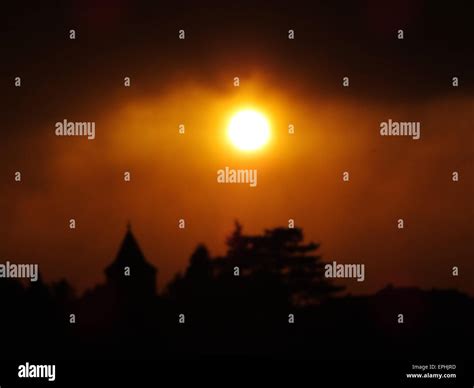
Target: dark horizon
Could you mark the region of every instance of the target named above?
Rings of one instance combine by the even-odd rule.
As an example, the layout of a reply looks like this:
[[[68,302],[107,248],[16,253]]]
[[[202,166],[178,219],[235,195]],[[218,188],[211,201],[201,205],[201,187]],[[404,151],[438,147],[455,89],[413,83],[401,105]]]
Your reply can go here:
[[[435,287],[427,288],[419,287],[415,284],[408,284],[400,285],[393,282],[389,282],[373,292],[364,292],[356,293],[352,292],[351,286],[357,279],[334,278],[334,284],[344,287],[338,295],[340,297],[348,295],[355,296],[367,296],[389,288],[404,289],[419,289],[424,291],[441,290],[444,288]],[[64,276],[56,279],[50,279],[45,282],[50,285],[60,282],[66,281],[72,288],[78,297],[82,297],[104,282],[105,278],[106,270],[114,261],[110,260],[100,272],[99,279],[96,283],[88,285],[83,289],[79,289]],[[157,295],[161,295],[166,292],[166,288],[175,280],[177,276],[183,275],[189,265],[189,260],[195,251],[200,247],[209,248],[205,242],[197,242],[192,252],[188,256],[185,268],[180,269],[166,282],[160,281],[160,270],[159,266],[157,267],[156,278],[157,285],[156,288]],[[139,239],[135,235],[133,223],[129,219],[124,226],[124,235],[116,247],[115,252],[120,253],[121,248],[126,240],[128,235],[131,233],[146,261],[149,262],[147,254],[141,247]],[[209,250],[210,260],[218,260],[223,257],[223,253],[214,255]],[[447,287],[443,290],[455,290],[459,292],[468,294],[470,297],[474,296],[462,290],[457,289],[455,284],[451,287]],[[40,270],[40,281],[44,282],[50,277]],[[27,287],[31,285],[29,280],[25,279],[22,283]],[[327,260],[323,255],[322,262],[329,265],[331,260]],[[25,263],[11,263],[14,264],[29,264]],[[311,239],[306,241],[312,243]],[[271,230],[267,228],[264,230]]]
[[[318,245],[305,242],[300,229],[272,228],[259,235],[245,235],[238,224],[227,241],[228,251],[225,257],[213,259],[203,245],[196,247],[185,271],[170,283],[165,293],[156,294],[156,268],[148,263],[131,230],[127,231],[115,259],[106,269],[106,280],[78,298],[66,280],[49,285],[35,281],[25,288],[17,280],[5,279],[0,284],[0,299],[5,315],[0,328],[10,334],[3,342],[1,360],[21,359],[26,354],[33,359],[67,361],[81,359],[92,361],[102,360],[211,359],[249,357],[277,359],[356,360],[444,359],[451,360],[468,357],[473,343],[474,299],[455,290],[424,290],[389,286],[372,295],[358,296],[347,294],[324,275]],[[18,334],[28,329],[28,338]]]

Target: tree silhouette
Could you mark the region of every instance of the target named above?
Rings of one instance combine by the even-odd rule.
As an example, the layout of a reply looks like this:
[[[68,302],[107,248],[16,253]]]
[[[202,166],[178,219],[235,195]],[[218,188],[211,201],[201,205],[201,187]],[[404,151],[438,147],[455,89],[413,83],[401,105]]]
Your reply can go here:
[[[311,242],[304,245],[302,229],[298,228],[289,229],[280,227],[265,230],[263,235],[244,235],[240,224],[236,222],[235,232],[227,239],[228,252],[226,256],[218,259],[217,264],[222,275],[239,270],[239,275],[248,278],[276,282],[280,285],[279,289],[285,291],[291,304],[298,306],[315,304],[337,292],[345,288],[336,286],[324,277],[324,265],[320,256],[312,253],[319,248],[319,244]]]
[[[179,301],[181,305],[187,306],[189,308],[194,309],[202,306],[203,302],[212,296],[214,287],[213,270],[213,264],[207,248],[203,244],[199,244],[190,259],[190,263],[184,274],[177,274],[173,280],[168,285],[166,293],[167,297],[174,301]]]

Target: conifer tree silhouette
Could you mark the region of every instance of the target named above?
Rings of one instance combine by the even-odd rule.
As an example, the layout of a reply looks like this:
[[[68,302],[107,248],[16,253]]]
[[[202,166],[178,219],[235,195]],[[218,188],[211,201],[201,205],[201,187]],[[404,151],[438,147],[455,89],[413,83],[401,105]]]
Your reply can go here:
[[[226,256],[217,260],[223,273],[239,268],[241,276],[253,278],[262,277],[280,284],[287,293],[287,297],[291,304],[299,306],[315,304],[339,291],[345,287],[336,286],[324,277],[324,264],[321,260],[321,256],[314,254],[320,246],[312,242],[305,244],[303,240],[302,228],[295,228],[291,229],[280,227],[265,230],[262,235],[244,235],[240,223],[236,221],[235,230],[227,241],[228,250]]]

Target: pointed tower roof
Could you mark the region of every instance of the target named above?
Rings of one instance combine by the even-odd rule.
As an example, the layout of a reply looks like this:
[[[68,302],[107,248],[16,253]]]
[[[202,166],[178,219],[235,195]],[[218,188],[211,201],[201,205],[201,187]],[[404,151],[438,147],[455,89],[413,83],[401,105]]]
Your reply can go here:
[[[127,224],[127,230],[115,260],[105,269],[106,275],[110,276],[118,270],[122,273],[125,266],[128,266],[144,270],[156,272],[157,271],[155,267],[147,261],[132,232],[130,221]]]

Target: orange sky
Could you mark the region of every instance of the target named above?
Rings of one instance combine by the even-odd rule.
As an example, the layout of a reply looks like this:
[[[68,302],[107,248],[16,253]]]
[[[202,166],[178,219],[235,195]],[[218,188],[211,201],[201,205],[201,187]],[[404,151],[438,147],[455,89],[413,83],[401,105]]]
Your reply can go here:
[[[419,1],[297,2],[287,0],[240,2],[230,5],[221,2],[136,4],[128,1],[84,1],[52,8],[9,3],[3,11],[7,16],[0,39],[4,50],[0,67],[1,140],[0,147],[0,261],[38,262],[46,281],[65,277],[81,291],[103,280],[103,270],[114,258],[129,219],[147,258],[160,269],[158,283],[161,287],[178,271],[184,269],[195,246],[203,241],[214,255],[225,253],[224,241],[238,218],[248,234],[283,225],[292,217],[308,239],[320,243],[324,260],[366,264],[365,282],[347,281],[351,293],[372,292],[389,283],[426,287],[456,287],[473,294],[473,132],[474,92],[472,36],[472,13],[440,3]],[[227,122],[235,111],[250,106],[268,116],[272,127],[272,140],[263,150],[246,155],[231,146],[225,135]],[[421,121],[421,140],[379,136],[379,124],[385,120]],[[96,139],[55,137],[54,124],[60,120],[96,121]],[[258,169],[258,186],[217,184],[216,171],[225,167]],[[68,219],[77,219],[77,230],[68,230]],[[123,171],[132,172],[132,182],[123,182]],[[406,220],[403,232],[395,227],[398,218]],[[22,183],[13,181],[14,171],[22,171]],[[186,230],[176,227],[179,217],[186,219]],[[341,87],[343,76],[350,76],[350,88]],[[342,171],[350,171],[350,183],[342,182]],[[452,278],[451,267],[460,267],[460,277]],[[178,40],[178,29],[186,29],[186,40]],[[123,77],[131,76],[131,88],[123,87]],[[22,87],[14,87],[13,78],[21,75]],[[178,124],[186,125],[186,135],[178,135]],[[460,182],[451,181],[452,171],[459,171]],[[452,76],[459,76],[459,87],[451,87]],[[294,136],[287,133],[289,123],[296,125]],[[403,41],[396,37],[400,27],[406,32]],[[77,39],[69,39],[70,28],[76,28]],[[295,30],[295,40],[288,40],[288,29]],[[232,85],[235,76],[240,77],[240,88]]]
[[[246,232],[257,233],[266,228],[286,225],[290,217],[302,228],[307,239],[322,243],[321,252],[325,261],[366,264],[366,282],[346,282],[353,293],[373,291],[389,283],[427,287],[458,287],[472,293],[473,249],[468,242],[473,238],[472,173],[472,99],[460,96],[427,100],[414,104],[365,103],[351,97],[323,98],[316,90],[310,95],[284,87],[270,77],[255,75],[241,80],[241,87],[234,89],[231,78],[222,77],[221,88],[212,88],[198,82],[177,83],[154,96],[136,97],[124,89],[117,92],[115,103],[92,117],[81,115],[81,120],[96,120],[96,140],[54,137],[54,121],[75,118],[65,112],[52,121],[42,124],[41,130],[17,141],[17,163],[8,166],[9,175],[3,176],[2,185],[2,259],[21,262],[38,262],[47,281],[65,276],[80,290],[103,280],[102,270],[114,257],[129,219],[146,256],[160,271],[158,282],[160,287],[177,271],[184,269],[195,246],[203,241],[215,255],[225,253],[224,242],[236,219],[240,220]],[[265,113],[271,122],[272,140],[265,148],[253,153],[244,153],[233,148],[226,136],[226,125],[232,113],[244,107],[252,107]],[[421,121],[421,141],[408,138],[384,138],[379,135],[379,123],[388,119]],[[225,167],[258,169],[258,186],[217,184],[216,171]],[[33,154],[21,150],[29,146],[41,148],[46,160],[36,165]],[[23,183],[14,183],[12,173],[22,170]],[[396,227],[397,218],[404,218],[407,228],[400,232]],[[460,265],[460,276],[456,279],[451,276],[452,265]],[[452,183],[450,173],[455,170],[460,172],[460,182]],[[76,218],[78,228],[73,231],[68,228],[69,218]],[[177,229],[178,218],[186,219],[186,230]],[[123,182],[123,171],[131,171],[132,182]],[[344,184],[341,173],[350,171],[351,181]],[[186,135],[179,135],[177,126],[182,123],[186,125]],[[288,123],[295,124],[295,135],[287,134]]]

